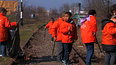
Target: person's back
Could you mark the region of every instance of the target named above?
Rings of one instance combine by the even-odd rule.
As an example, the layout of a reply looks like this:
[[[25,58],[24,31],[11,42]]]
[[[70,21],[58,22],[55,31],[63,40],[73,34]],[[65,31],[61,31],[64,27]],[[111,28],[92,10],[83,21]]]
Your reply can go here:
[[[95,36],[93,36],[93,32],[96,32],[97,30],[97,25],[95,16],[91,15],[89,15],[89,16],[85,22],[81,25],[81,32],[82,42],[85,43],[95,42]]]
[[[5,8],[0,8],[0,56],[5,57],[6,55],[6,48],[9,36],[8,29],[11,28],[18,26],[17,25],[17,23],[15,22],[9,22],[9,20],[7,18],[6,16],[5,18],[7,11]]]
[[[58,20],[55,21],[52,27],[52,36],[54,39],[54,43],[56,40],[58,50],[57,55],[57,60],[58,62],[62,62],[64,56],[62,55],[64,54],[63,51],[63,46],[61,40],[61,38],[60,25],[63,21],[64,23],[63,19],[64,17],[64,13],[61,13],[61,15]],[[61,18],[60,19],[60,17],[61,17]]]
[[[115,25],[116,20],[116,16],[114,17],[113,17],[109,20],[107,19],[102,21],[102,34],[103,32],[102,39],[102,47],[105,52],[105,60],[104,65],[114,65],[116,56],[116,23]]]
[[[60,18],[59,19],[55,21],[52,27],[52,34],[53,38],[56,37],[56,41],[61,41],[61,36],[60,27],[59,29],[61,22],[62,24],[63,20],[64,19]]]
[[[115,36],[116,32],[116,27],[114,22],[110,20],[106,19],[108,20],[104,20],[102,23],[102,34],[103,32],[102,39],[102,44],[109,45],[116,45],[116,34]]]
[[[4,16],[3,13],[0,13],[0,41],[4,41],[8,40],[8,35],[9,37],[8,32],[8,28],[16,27],[17,26],[16,22],[12,22],[10,23],[8,19],[6,19],[8,18]]]
[[[116,60],[116,4],[112,5],[114,6],[111,6],[110,12],[112,12],[108,15],[110,15],[109,19],[106,19],[102,21],[102,34],[103,32],[102,39],[102,47],[105,52],[104,65],[114,65]]]
[[[89,16],[82,22],[81,29],[81,35],[82,41],[85,45],[87,50],[86,63],[86,65],[91,65],[91,59],[93,55],[94,51],[94,44],[96,41],[95,34],[96,36],[97,29],[97,25],[95,15],[96,15],[96,11],[94,10],[89,10],[88,14]]]

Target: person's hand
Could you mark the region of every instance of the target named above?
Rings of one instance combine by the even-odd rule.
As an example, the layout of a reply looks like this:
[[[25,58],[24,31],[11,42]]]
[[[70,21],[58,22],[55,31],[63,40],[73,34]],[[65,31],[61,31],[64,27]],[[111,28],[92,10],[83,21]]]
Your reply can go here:
[[[96,34],[95,32],[92,33],[94,37]]]
[[[56,39],[58,38],[54,37],[54,41],[56,41]]]
[[[71,27],[68,27],[69,31],[71,30]]]

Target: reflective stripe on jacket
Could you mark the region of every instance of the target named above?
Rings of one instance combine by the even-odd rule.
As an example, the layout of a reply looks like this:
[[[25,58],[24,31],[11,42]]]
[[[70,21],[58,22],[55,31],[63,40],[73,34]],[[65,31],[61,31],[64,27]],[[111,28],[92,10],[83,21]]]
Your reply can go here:
[[[61,23],[64,22],[62,18],[59,18],[59,20],[56,20],[53,25],[52,28],[52,35],[53,39],[55,36],[57,38],[56,41],[61,41],[61,37],[60,26]]]

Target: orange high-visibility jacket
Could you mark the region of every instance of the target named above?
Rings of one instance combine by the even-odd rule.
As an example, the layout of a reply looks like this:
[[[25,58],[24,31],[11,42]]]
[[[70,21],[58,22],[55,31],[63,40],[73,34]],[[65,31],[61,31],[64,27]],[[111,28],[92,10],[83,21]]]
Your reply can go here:
[[[62,24],[61,22],[60,29],[60,30],[62,34],[61,39],[62,39],[62,43],[71,43],[75,41],[73,40],[77,40],[77,32],[76,23],[75,25],[74,21],[71,23],[65,22],[65,20]],[[69,27],[71,27],[70,31],[69,28]]]
[[[114,23],[112,22],[110,22],[105,25],[103,30],[102,31],[103,35],[102,36],[102,44],[107,45],[116,45],[116,27]]]
[[[5,41],[9,40],[8,39],[9,34],[8,36],[9,32],[8,34],[8,28],[16,27],[17,25],[17,23],[15,22],[8,22],[10,21],[6,18],[8,17],[5,17],[1,12],[0,15],[0,42]]]
[[[52,34],[51,27],[52,29],[53,22],[51,20],[45,27],[45,28],[49,28],[49,34]]]
[[[82,42],[85,43],[96,42],[95,34],[94,36],[93,33],[97,32],[97,25],[95,16],[90,15],[89,18],[89,20],[86,20],[81,26],[81,34]]]
[[[61,23],[64,22],[62,18],[59,18],[59,20],[56,20],[53,25],[52,28],[52,35],[53,39],[55,36],[57,38],[56,41],[61,41],[61,37],[60,26]]]

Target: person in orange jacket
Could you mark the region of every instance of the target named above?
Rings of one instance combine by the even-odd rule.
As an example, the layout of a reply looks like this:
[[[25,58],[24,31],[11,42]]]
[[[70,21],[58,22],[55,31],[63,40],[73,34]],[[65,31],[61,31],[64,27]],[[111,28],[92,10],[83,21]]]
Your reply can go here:
[[[116,13],[116,7],[116,3],[115,6],[111,6],[113,7],[113,10],[111,9],[112,14],[110,15],[112,15],[111,18],[112,19],[106,19],[102,21],[102,35],[103,33],[102,38],[102,47],[105,52],[105,56],[104,65],[114,65],[116,60],[116,14],[113,13]],[[113,12],[114,10],[115,12]]]
[[[63,46],[63,50],[64,54],[63,57],[64,55],[63,60],[65,62],[62,62],[66,65],[72,65],[72,64],[69,59],[69,55],[72,49],[72,46],[75,40],[77,40],[77,30],[75,22],[74,22],[72,18],[71,20],[72,15],[73,14],[69,12],[65,12],[64,19],[65,21],[61,23],[60,28],[60,29],[62,36],[61,37],[62,41],[61,39]]]
[[[97,25],[95,15],[96,15],[96,11],[94,10],[89,10],[88,15],[83,21],[82,23],[81,21],[82,26],[81,24],[81,35],[82,41],[85,45],[87,50],[86,63],[86,65],[91,65],[91,59],[94,52],[94,44],[96,41],[95,34],[96,36],[97,29]]]
[[[17,27],[17,23],[15,22],[9,22],[9,20],[7,18],[6,16],[5,18],[7,11],[5,8],[0,8],[0,56],[5,57],[6,55],[6,45],[9,38],[8,28],[9,29],[10,28]]]
[[[63,46],[61,41],[61,37],[60,26],[60,24],[65,21],[63,20],[64,18],[64,11],[59,18],[59,19],[55,21],[52,27],[52,36],[54,39],[54,41],[56,41],[58,49],[57,57],[57,61],[60,62],[62,62],[63,56]]]
[[[102,21],[102,31],[103,35],[102,36],[102,46],[104,51],[106,52],[105,57],[104,65],[114,65],[116,58],[116,23],[115,25],[116,21],[116,15],[114,18],[113,16],[110,20],[106,19]]]
[[[53,41],[52,34],[52,30],[51,32],[52,26],[54,22],[55,21],[53,17],[52,17],[50,22],[45,26],[45,28],[49,28],[49,33],[52,41]]]

